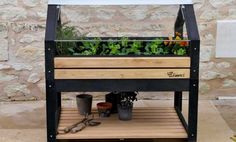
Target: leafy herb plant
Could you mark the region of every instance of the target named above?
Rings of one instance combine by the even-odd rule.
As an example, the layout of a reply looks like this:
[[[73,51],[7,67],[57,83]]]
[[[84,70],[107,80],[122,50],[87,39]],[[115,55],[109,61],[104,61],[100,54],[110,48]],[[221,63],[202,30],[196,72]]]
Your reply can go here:
[[[79,48],[82,52],[81,51],[81,55],[96,55],[99,49],[101,40],[100,38],[95,38],[91,41],[86,41],[86,40],[82,42],[82,46],[79,47],[81,48]]]
[[[78,39],[78,35],[75,27],[69,26],[68,26],[65,24],[62,25],[58,27],[56,35],[58,40],[65,40]],[[75,51],[75,49],[77,46],[75,42],[68,42],[60,41],[62,42],[57,42],[57,54],[62,55],[74,55]]]

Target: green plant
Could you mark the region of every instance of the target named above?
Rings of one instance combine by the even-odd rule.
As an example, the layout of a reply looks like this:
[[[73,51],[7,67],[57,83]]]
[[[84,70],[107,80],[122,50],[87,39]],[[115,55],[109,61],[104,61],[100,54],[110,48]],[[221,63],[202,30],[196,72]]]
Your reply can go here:
[[[163,46],[163,40],[158,38],[148,43],[145,48],[145,53],[143,54],[148,55],[159,55],[166,54],[166,51],[164,51]]]
[[[120,50],[121,48],[120,44],[111,40],[108,41],[108,46],[107,46],[110,50],[109,55],[119,55],[120,54]]]
[[[127,48],[129,45],[128,46],[129,41],[128,37],[122,37],[121,40],[121,45],[123,48]]]
[[[101,41],[101,38],[95,38],[92,40],[86,40],[82,41],[82,46],[80,46],[80,50],[84,51],[80,54],[82,55],[96,55],[99,49]]]
[[[137,101],[137,92],[120,92],[120,100],[119,104],[121,107],[122,108],[132,107],[133,106],[133,102],[136,101]]]
[[[185,55],[186,53],[186,49],[182,48],[178,48],[177,50],[174,50],[174,54],[177,55]]]
[[[73,55],[75,51],[75,49],[77,46],[75,42],[72,42],[68,41],[70,42],[66,41],[68,42],[62,41],[64,40],[78,39],[78,37],[77,32],[75,27],[71,26],[67,26],[66,24],[62,24],[61,26],[58,26],[56,35],[58,40],[59,40],[63,40],[59,42],[56,43],[57,49],[57,54],[62,55],[71,55],[71,54]]]
[[[120,51],[119,55],[127,55],[128,51],[129,44],[129,40],[128,37],[122,37],[120,41],[121,48]]]
[[[102,47],[100,55],[109,55],[110,50],[107,45],[108,44],[103,43],[101,49]]]
[[[132,54],[137,55],[141,55],[142,41],[133,40],[131,44],[130,43],[130,48],[126,49],[126,55]]]

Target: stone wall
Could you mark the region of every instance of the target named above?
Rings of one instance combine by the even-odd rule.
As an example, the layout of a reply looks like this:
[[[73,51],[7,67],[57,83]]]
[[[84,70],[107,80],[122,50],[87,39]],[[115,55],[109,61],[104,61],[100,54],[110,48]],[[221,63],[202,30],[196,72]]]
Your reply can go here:
[[[0,3],[0,87],[0,101],[23,100],[38,100],[45,99],[44,78],[44,36],[46,13],[47,9],[46,0],[1,0]],[[170,35],[172,31],[172,26],[176,15],[177,7],[173,6],[169,7],[151,6],[120,6],[114,7],[93,6],[89,7],[69,7],[62,8],[63,12],[62,16],[63,21],[70,21],[70,24],[76,25],[80,34],[90,36],[152,36],[160,36],[161,34]],[[236,0],[195,0],[195,7],[202,41],[201,46],[201,71],[200,75],[201,81],[200,86],[200,90],[202,97],[211,99],[220,94],[231,95],[236,91],[236,61],[232,59],[214,59],[216,32],[216,21],[226,19],[236,19]],[[151,94],[150,96],[145,98],[152,98]]]

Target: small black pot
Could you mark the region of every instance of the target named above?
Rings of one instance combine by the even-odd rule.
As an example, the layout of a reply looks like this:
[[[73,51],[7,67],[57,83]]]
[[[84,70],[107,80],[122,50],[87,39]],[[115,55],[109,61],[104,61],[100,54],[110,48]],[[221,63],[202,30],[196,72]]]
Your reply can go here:
[[[80,114],[83,115],[90,115],[91,113],[92,104],[92,100],[93,96],[91,95],[85,94],[81,94],[76,96],[77,106]]]
[[[111,113],[113,114],[118,112],[117,108],[117,104],[121,103],[120,102],[120,93],[115,93],[111,92],[111,93],[105,95],[105,98],[106,102],[110,102],[112,105]]]
[[[118,113],[119,119],[123,121],[127,121],[132,119],[132,115],[133,105],[131,106],[123,107],[122,108],[120,104],[118,104]]]

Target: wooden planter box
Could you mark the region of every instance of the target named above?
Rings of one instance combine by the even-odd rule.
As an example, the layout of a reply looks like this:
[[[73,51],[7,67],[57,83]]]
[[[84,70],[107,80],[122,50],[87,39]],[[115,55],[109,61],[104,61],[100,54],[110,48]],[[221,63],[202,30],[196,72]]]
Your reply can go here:
[[[188,79],[190,76],[190,57],[56,57],[54,59],[55,67],[55,79]]]
[[[183,33],[183,25],[186,24],[190,46],[188,56],[166,56],[162,57],[158,56],[132,57],[61,57],[56,55],[56,32],[57,25],[60,24],[60,7],[57,6],[63,4],[63,1],[53,4],[57,0],[49,1],[45,42],[45,63],[47,111],[47,138],[48,142],[55,142],[62,139],[76,139],[80,140],[93,139],[107,140],[118,139],[145,139],[168,138],[185,139],[189,142],[197,142],[197,118],[198,104],[199,60],[200,41],[196,21],[192,4],[182,2],[173,0],[168,2],[174,2],[181,4],[175,24],[175,32]],[[134,120],[126,122],[118,121],[114,115],[110,119],[102,120],[102,125],[92,129],[87,129],[76,134],[58,134],[56,130],[69,126],[82,117],[78,114],[75,108],[63,108],[61,105],[61,92],[88,92],[127,91],[174,91],[174,105],[170,108],[163,107],[159,108],[134,108]],[[182,113],[182,91],[189,91],[188,124]],[[82,1],[76,1],[77,4]],[[95,111],[95,117],[98,117]],[[87,1],[82,2],[87,4]],[[160,2],[165,3],[165,1]]]

